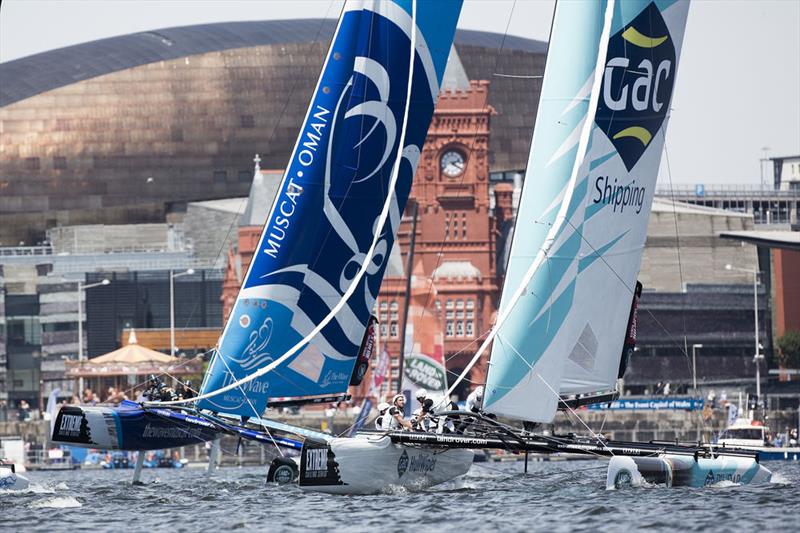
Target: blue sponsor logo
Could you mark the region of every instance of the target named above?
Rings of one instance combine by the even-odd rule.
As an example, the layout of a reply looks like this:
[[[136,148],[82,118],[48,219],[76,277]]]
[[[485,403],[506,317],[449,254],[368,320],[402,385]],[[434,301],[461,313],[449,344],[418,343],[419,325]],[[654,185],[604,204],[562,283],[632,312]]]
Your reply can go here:
[[[675,48],[664,19],[655,4],[651,3],[635,18],[610,38],[606,65],[604,70],[599,101],[595,121],[599,128],[603,130],[618,152],[629,172],[634,167],[646,150],[662,125],[668,110],[674,84],[676,59]]]

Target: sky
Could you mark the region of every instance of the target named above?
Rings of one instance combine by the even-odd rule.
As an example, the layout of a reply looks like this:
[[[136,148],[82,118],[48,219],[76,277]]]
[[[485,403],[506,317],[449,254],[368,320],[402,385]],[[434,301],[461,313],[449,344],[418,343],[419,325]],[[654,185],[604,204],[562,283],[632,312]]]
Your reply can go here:
[[[760,184],[762,158],[800,154],[800,0],[694,0],[689,15],[666,141],[667,158],[663,158],[659,179],[661,184]],[[163,28],[215,22],[299,18],[337,17],[343,3],[338,0],[3,0],[0,9],[0,63],[40,52],[107,37]],[[465,0],[458,27],[515,35],[542,41],[548,38],[555,0]]]

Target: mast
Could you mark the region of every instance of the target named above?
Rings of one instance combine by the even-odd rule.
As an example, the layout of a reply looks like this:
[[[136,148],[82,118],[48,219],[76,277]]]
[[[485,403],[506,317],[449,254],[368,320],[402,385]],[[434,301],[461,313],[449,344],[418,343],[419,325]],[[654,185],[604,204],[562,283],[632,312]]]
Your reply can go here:
[[[409,244],[409,249],[406,268],[405,298],[403,314],[403,332],[401,338],[401,342],[399,364],[399,373],[397,387],[397,394],[402,393],[404,371],[406,343],[406,333],[411,296],[411,289],[413,270],[413,263],[415,248],[416,232],[418,216],[418,202],[414,199],[412,207],[412,226]]]

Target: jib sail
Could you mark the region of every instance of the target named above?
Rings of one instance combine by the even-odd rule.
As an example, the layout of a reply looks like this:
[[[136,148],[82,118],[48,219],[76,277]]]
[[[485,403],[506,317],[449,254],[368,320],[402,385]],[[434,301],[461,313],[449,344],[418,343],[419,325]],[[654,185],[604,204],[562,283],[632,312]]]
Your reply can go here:
[[[376,232],[381,233],[365,274],[341,310],[304,348],[264,375],[198,403],[200,407],[247,416],[260,415],[271,397],[301,396],[344,392],[349,384],[361,342],[405,205],[441,83],[462,0],[436,2],[378,1],[346,3],[279,192],[263,230],[257,250],[203,384],[201,394],[210,393],[241,380],[274,361],[308,336],[343,298],[366,259]],[[377,227],[387,198],[391,209],[383,227]],[[394,190],[388,190],[398,157],[402,157]],[[412,31],[415,44],[414,65],[410,70]],[[400,132],[408,113],[403,146]]]
[[[620,2],[558,3],[527,172],[500,308],[501,316],[508,305],[514,308],[499,328],[493,343],[484,406],[491,412],[544,423],[553,419],[559,396],[613,388],[617,376],[664,140],[664,136],[689,2],[628,0]]]

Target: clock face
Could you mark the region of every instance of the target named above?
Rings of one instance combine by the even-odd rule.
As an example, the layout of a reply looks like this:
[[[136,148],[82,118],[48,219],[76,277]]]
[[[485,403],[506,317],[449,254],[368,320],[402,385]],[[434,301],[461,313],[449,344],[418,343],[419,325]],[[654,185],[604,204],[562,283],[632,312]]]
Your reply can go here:
[[[465,163],[463,155],[457,151],[453,150],[445,153],[442,157],[440,163],[442,172],[448,176],[453,177],[457,176],[462,173],[465,167]]]

